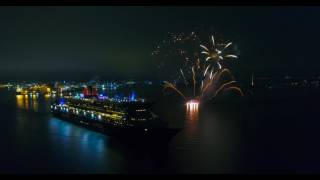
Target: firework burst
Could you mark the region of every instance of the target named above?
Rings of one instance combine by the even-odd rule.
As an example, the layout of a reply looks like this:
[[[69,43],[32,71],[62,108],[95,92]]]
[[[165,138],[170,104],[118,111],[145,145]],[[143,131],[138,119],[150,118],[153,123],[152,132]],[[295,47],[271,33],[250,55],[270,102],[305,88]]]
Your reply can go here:
[[[169,46],[167,46],[167,52],[174,53],[175,57],[182,57],[182,63],[178,64],[177,79],[171,82],[167,81],[164,82],[164,91],[170,89],[178,94],[187,102],[186,104],[192,106],[196,103],[198,103],[209,100],[219,95],[220,93],[231,90],[236,91],[241,95],[244,95],[234,78],[229,69],[223,67],[219,62],[228,58],[239,58],[235,55],[231,54],[227,54],[223,52],[233,44],[230,42],[226,44],[217,44],[213,36],[211,38],[212,47],[209,48],[203,45],[197,35],[193,32],[185,37],[184,34],[174,35],[171,34],[171,39],[162,42],[169,42]],[[162,50],[158,45],[155,52],[159,54]],[[204,54],[206,57],[200,57],[200,54]],[[168,53],[164,56],[168,58]],[[198,51],[196,50],[202,50],[202,52]],[[166,44],[162,44],[163,47]],[[217,64],[218,68],[215,68]]]
[[[211,36],[212,47],[210,48],[207,47],[201,44],[200,47],[204,50],[200,53],[203,54],[207,55],[206,56],[205,60],[208,61],[210,60],[216,63],[217,64],[219,69],[223,68],[222,67],[220,63],[220,61],[221,61],[228,58],[235,58],[233,59],[239,58],[235,55],[231,54],[225,54],[225,50],[233,44],[230,42],[225,45],[224,45],[221,47],[217,44],[215,42],[214,36]]]

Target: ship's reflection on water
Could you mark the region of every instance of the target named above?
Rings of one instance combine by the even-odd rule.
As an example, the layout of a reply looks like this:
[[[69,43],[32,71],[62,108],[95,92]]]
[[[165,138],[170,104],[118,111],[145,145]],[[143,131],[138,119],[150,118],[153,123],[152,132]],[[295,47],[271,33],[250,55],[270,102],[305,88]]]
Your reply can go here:
[[[61,120],[57,118],[51,117],[49,121],[48,127],[49,135],[49,143],[52,149],[52,154],[50,155],[54,158],[52,163],[57,164],[62,162],[66,162],[60,166],[62,167],[57,167],[56,171],[61,172],[66,172],[71,173],[75,172],[88,173],[116,173],[125,172],[123,166],[125,160],[124,155],[118,147],[114,147],[114,145],[109,137],[99,133],[92,131],[86,129],[68,122]]]
[[[69,123],[55,118],[51,118],[49,124],[49,128],[50,138],[53,143],[51,144],[60,144],[60,147],[55,147],[55,149],[65,150],[66,152],[70,149],[77,148],[76,153],[84,157],[89,158],[90,156],[93,158],[102,159],[103,155],[106,151],[108,146],[105,144],[108,140],[108,138],[101,134],[81,128]]]

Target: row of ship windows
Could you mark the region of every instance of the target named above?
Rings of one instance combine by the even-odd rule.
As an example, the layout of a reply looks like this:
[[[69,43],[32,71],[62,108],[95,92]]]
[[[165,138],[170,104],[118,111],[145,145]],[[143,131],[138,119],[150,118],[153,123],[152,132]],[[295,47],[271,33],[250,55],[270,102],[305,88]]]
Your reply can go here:
[[[142,112],[147,110],[145,109],[140,109],[136,110],[138,112]]]
[[[106,114],[100,115],[99,113],[99,115],[95,115],[93,111],[77,110],[79,109],[64,107],[58,107],[60,111],[61,110],[64,111],[68,113],[69,113],[69,108],[73,114],[74,113],[78,115],[79,113],[79,112],[86,116],[90,114],[91,114],[91,118],[95,119],[96,117],[100,120],[102,120],[102,117],[106,117],[111,118],[115,120],[121,120],[121,118],[124,120],[122,116],[114,115],[116,114],[112,115]],[[57,106],[54,106],[54,109],[57,110]]]
[[[132,121],[146,121],[146,119],[145,118],[139,119],[141,118],[135,119],[137,118],[131,118]]]

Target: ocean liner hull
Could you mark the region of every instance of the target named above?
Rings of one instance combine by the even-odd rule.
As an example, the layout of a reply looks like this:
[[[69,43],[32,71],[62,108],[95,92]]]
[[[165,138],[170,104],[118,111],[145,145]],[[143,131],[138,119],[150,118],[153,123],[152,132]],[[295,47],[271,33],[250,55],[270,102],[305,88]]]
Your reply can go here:
[[[158,127],[146,127],[126,126],[122,126],[103,123],[96,121],[92,121],[91,119],[78,116],[57,111],[58,112],[53,112],[53,116],[66,121],[79,125],[88,129],[102,133],[106,135],[120,139],[125,141],[136,142],[145,142],[145,141],[158,143],[161,142],[169,142],[181,129],[176,128]]]

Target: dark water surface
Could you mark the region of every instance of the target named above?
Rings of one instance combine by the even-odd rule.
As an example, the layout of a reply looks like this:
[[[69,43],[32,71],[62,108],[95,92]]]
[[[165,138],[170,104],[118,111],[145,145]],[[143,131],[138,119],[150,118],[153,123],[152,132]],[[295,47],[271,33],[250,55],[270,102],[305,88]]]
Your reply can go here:
[[[170,126],[184,128],[167,146],[153,147],[147,144],[136,146],[130,146],[107,136],[86,129],[52,117],[49,111],[51,99],[41,96],[37,98],[17,96],[11,91],[0,89],[0,144],[0,172],[27,173],[286,173],[290,172],[305,173],[320,172],[320,139],[319,96],[317,90],[311,92],[290,92],[256,93],[254,97],[238,98],[228,101],[218,100],[214,103],[203,105],[198,111],[187,111],[181,100],[171,95],[159,98],[155,107],[155,112],[162,118],[170,122]]]

